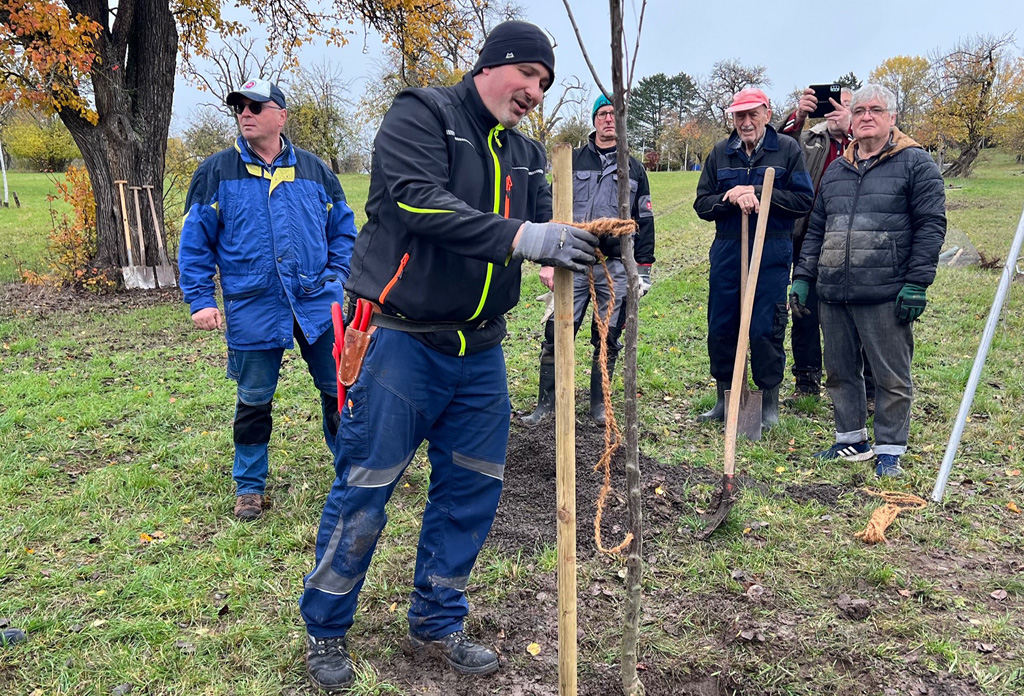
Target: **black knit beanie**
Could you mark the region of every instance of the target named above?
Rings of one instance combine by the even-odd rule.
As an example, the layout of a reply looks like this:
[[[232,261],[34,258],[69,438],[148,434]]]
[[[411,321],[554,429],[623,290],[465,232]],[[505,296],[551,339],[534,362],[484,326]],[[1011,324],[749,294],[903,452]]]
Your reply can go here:
[[[522,21],[506,21],[494,27],[487,37],[472,72],[473,76],[480,73],[484,68],[512,64],[536,62],[545,66],[550,74],[549,88],[554,80],[554,57],[553,48],[546,34],[538,26]]]

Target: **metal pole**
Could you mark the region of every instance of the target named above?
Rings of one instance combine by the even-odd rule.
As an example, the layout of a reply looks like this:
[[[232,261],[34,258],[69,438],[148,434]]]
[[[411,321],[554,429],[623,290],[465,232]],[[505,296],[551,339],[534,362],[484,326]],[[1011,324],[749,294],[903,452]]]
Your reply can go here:
[[[954,426],[931,497],[934,502],[941,502],[957,450],[981,375],[1000,315],[1003,304],[1011,286],[1015,272],[1016,263],[1024,240],[1024,211],[1021,216],[990,312]]]

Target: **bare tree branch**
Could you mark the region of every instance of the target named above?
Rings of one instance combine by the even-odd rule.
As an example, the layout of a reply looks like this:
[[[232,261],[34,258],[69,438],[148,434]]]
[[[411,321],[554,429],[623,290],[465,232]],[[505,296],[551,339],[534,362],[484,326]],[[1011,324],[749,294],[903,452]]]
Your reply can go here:
[[[562,0],[573,28],[583,55],[598,88],[605,96],[610,96],[608,90],[604,87],[587,51],[577,23],[575,19],[568,0]]]

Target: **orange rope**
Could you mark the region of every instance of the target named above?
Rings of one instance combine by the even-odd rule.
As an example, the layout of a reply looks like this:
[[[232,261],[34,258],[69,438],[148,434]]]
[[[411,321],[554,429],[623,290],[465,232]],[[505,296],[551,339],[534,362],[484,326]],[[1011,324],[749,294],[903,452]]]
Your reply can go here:
[[[866,543],[888,543],[884,533],[902,510],[919,510],[926,507],[927,503],[924,499],[908,493],[875,491],[864,488],[864,492],[870,495],[881,498],[886,502],[874,511],[865,529],[854,534],[855,537],[860,539]]]

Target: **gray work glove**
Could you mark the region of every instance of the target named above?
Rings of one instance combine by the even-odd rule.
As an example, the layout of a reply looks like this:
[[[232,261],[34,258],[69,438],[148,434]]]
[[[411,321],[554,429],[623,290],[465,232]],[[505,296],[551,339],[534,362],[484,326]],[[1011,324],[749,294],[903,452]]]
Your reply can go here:
[[[652,286],[651,273],[651,265],[647,264],[645,265],[638,265],[639,285],[639,297],[642,298],[649,292]]]
[[[595,249],[599,242],[597,237],[582,229],[565,224],[552,222],[542,223],[525,222],[520,239],[512,254],[513,259],[531,260],[542,265],[563,267],[581,273],[596,262]]]

